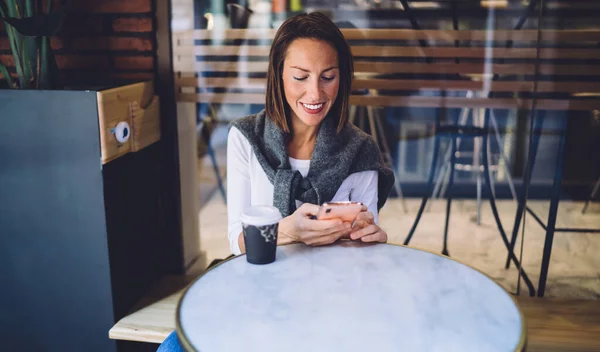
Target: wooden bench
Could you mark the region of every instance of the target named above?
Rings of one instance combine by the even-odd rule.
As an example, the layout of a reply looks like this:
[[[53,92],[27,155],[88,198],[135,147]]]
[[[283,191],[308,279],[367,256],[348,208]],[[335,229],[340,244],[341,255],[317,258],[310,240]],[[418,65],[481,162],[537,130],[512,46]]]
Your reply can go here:
[[[342,29],[355,57],[355,73],[351,103],[356,106],[448,108],[531,109],[533,98],[537,97],[537,110],[600,110],[600,30],[541,30],[540,64],[536,66],[538,54],[536,46],[538,35],[537,30],[455,30],[365,29]],[[198,30],[176,33],[174,39],[174,66],[176,74],[177,101],[216,104],[264,104],[268,55],[272,39],[275,33],[275,29],[229,29],[225,30]],[[481,92],[469,97],[467,92]]]
[[[600,301],[594,300],[558,300],[558,299],[519,297],[518,302],[526,318],[528,330],[528,352],[591,351],[600,351]],[[120,320],[109,332],[110,339],[155,343],[160,344],[175,328],[175,317],[178,300],[181,296],[186,285],[192,281],[193,277],[189,276],[170,276],[164,278],[148,295],[141,300],[134,312]]]
[[[130,314],[123,318],[109,330],[109,338],[117,340],[122,340],[153,343],[160,344],[175,328],[175,313],[178,301],[187,285],[193,280],[187,276],[166,276],[145,296],[143,297]]]

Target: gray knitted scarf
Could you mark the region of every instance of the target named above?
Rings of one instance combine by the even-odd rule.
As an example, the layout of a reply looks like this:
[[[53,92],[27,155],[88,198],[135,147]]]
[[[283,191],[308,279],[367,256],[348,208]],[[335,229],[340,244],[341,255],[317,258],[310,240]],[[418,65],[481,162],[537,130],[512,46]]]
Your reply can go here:
[[[286,147],[289,135],[275,125],[264,110],[256,114],[247,116],[231,123],[230,127],[236,127],[248,140],[256,157],[274,188],[274,196],[273,203],[285,218],[296,210],[295,200],[319,205],[332,199],[343,182],[350,174],[362,171],[377,170],[379,174],[378,185],[378,211],[385,203],[394,182],[394,175],[392,170],[384,164],[378,147],[373,138],[348,122],[339,134],[335,132],[337,128],[335,119],[325,117],[319,129],[315,146],[311,157],[309,172],[305,178],[297,171],[291,170]]]

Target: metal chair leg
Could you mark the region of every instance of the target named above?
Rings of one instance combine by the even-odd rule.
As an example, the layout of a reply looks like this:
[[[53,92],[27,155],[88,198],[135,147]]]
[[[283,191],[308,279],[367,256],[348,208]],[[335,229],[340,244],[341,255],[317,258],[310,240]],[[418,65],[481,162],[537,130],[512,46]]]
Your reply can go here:
[[[521,222],[525,208],[525,191],[529,184],[530,183],[532,171],[535,164],[540,137],[536,132],[542,129],[545,112],[544,110],[538,112],[538,116],[533,116],[534,120],[534,130],[529,132],[534,134],[533,135],[531,143],[529,147],[526,169],[523,175],[522,187],[521,191],[517,197],[518,202],[517,206],[517,210],[513,227],[513,230],[510,242],[510,251],[514,250]],[[506,262],[505,267],[507,270],[510,266],[510,256],[508,256]]]
[[[510,165],[507,157],[504,152],[504,146],[501,138],[493,109],[490,109],[490,121],[494,130],[495,138],[496,142],[498,145],[501,157],[504,162],[505,175],[507,179],[513,200],[517,200],[517,197],[515,188],[511,174]]]
[[[446,209],[446,215],[444,232],[444,236],[442,254],[448,256],[450,256],[447,248],[448,232],[449,223],[451,207],[452,199],[452,188],[454,180],[455,165],[456,157],[456,137],[452,137],[451,146],[451,153],[450,168],[449,172],[450,172],[448,184],[447,204]]]
[[[478,137],[473,140],[473,167],[476,171],[476,181],[477,183],[476,188],[477,194],[476,193],[477,208],[477,213],[476,217],[477,221],[477,225],[481,225],[481,218],[482,196],[481,188],[482,184],[481,171],[481,145],[482,139]],[[473,109],[473,119],[474,125],[479,126],[483,126],[483,119],[482,109]]]
[[[403,244],[408,246],[414,233],[422,215],[428,200],[429,196],[433,189],[433,185],[438,156],[439,142],[440,137],[436,134],[434,138],[433,156],[430,170],[427,189],[423,198],[415,219],[411,228]],[[436,132],[440,125],[440,118],[439,113],[436,119]]]
[[[566,141],[566,134],[568,118],[563,115],[561,123],[561,134],[557,154],[558,159],[556,163],[555,172],[548,219],[546,226],[546,233],[541,266],[537,295],[540,297],[544,296],[551,255],[557,217],[560,194],[562,182],[562,176],[564,160],[564,152]]]
[[[449,161],[448,163],[444,162],[442,165],[433,190],[431,197],[433,199],[440,197],[442,193],[441,194],[440,190],[445,181],[448,169]],[[450,156],[451,148],[449,147],[444,157],[444,160],[450,160]],[[431,207],[429,203],[428,208]]]
[[[442,182],[442,187],[438,195],[438,198],[442,198],[446,196],[446,192],[447,192],[450,174],[450,171],[452,167],[450,164],[450,162],[448,162],[445,172],[444,180],[443,184]],[[449,147],[450,150],[453,148]],[[447,179],[447,182],[444,182],[446,181]]]
[[[487,154],[486,156],[488,161],[491,160],[491,153],[490,151],[491,147],[491,143],[489,137],[487,140]],[[490,180],[491,182],[492,195],[495,199],[496,198],[495,187],[495,182],[493,176]],[[492,172],[492,170],[489,171]],[[497,177],[497,174],[496,175]]]
[[[477,174],[477,225],[481,225],[481,217],[482,197],[482,181],[481,172],[478,171]]]
[[[483,158],[484,174],[486,181],[486,186],[488,193],[493,215],[502,239],[508,251],[509,258],[514,262],[517,268],[521,271],[523,279],[528,287],[530,296],[535,296],[535,290],[531,281],[528,276],[522,268],[520,263],[509,243],[508,239],[504,230],[499,216],[494,197],[493,198],[491,187],[491,180],[489,168],[489,161],[487,157],[487,153],[488,145],[487,141],[488,135],[484,132],[483,138],[484,140],[482,144],[484,150],[483,152],[484,158]],[[489,125],[487,116],[489,113],[489,109],[485,116],[484,128],[487,132]]]

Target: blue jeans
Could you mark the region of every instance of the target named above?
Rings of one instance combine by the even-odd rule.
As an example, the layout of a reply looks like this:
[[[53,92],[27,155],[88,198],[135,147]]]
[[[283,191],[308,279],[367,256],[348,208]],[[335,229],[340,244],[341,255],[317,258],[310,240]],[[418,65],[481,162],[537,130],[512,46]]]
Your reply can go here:
[[[183,350],[180,344],[175,330],[163,341],[163,343],[158,347],[157,352],[183,352]]]

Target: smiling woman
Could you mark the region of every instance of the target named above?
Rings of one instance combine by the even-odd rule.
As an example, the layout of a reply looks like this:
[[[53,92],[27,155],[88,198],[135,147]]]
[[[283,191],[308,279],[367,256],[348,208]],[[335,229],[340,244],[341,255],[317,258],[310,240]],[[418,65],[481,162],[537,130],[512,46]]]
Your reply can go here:
[[[340,30],[322,13],[312,13],[308,15],[299,15],[291,18],[282,25],[275,36],[270,51],[267,75],[267,88],[266,111],[276,125],[288,134],[295,128],[302,128],[298,122],[314,127],[319,125],[331,109],[333,118],[337,120],[338,133],[343,127],[347,118],[353,71],[353,59],[350,48]],[[311,119],[302,120],[307,117]]]
[[[386,242],[387,234],[378,225],[378,212],[385,202],[394,180],[392,170],[384,166],[378,147],[372,138],[347,122],[349,101],[353,72],[353,59],[349,46],[341,32],[329,18],[319,12],[294,16],[283,23],[275,35],[270,51],[267,74],[266,109],[259,113],[234,121],[228,137],[228,217],[230,248],[233,254],[244,253],[244,246],[240,216],[244,209],[254,205],[272,205],[279,209],[284,218],[279,225],[278,243],[300,242],[311,245],[330,244],[342,238],[350,238],[367,242]],[[347,200],[364,203],[364,209],[358,217],[360,226],[353,228],[339,219],[327,220],[313,220],[321,203]]]
[[[269,56],[269,67],[267,71],[267,91],[266,112],[277,126],[289,134],[290,130],[289,121],[294,125],[297,119],[310,126],[317,126],[332,108],[332,116],[338,120],[337,128],[339,132],[346,122],[348,114],[348,102],[354,70],[352,55],[348,44],[339,29],[324,15],[320,13],[292,17],[282,25],[275,36]],[[318,120],[312,124],[302,120],[307,114],[315,112],[310,121]],[[285,97],[281,95],[282,85]]]
[[[252,206],[264,205],[277,207],[283,217],[278,226],[277,244],[302,243],[312,246],[331,244],[343,238],[364,242],[387,242],[387,234],[378,224],[378,212],[385,203],[394,182],[394,172],[385,165],[375,139],[348,122],[349,102],[353,72],[353,58],[344,36],[331,20],[321,13],[299,14],[285,21],[276,33],[270,51],[267,75],[266,108],[259,113],[240,118],[232,123],[229,131],[227,149],[227,193],[228,235],[231,253],[238,255],[246,252],[241,220],[242,211]],[[341,219],[316,220],[320,204],[341,201],[359,202],[363,204],[361,211],[352,224]],[[178,351],[177,335],[172,333],[158,351]]]

